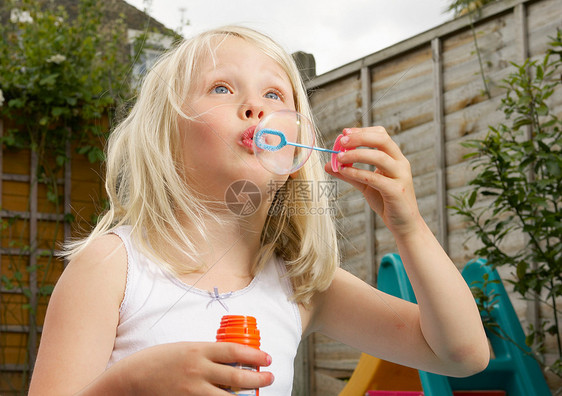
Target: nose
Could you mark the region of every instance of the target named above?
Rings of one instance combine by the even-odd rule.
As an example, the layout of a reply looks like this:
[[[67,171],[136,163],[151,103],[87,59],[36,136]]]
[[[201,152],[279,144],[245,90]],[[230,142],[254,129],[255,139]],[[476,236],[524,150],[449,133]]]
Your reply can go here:
[[[252,119],[261,120],[265,114],[265,110],[262,106],[250,103],[246,103],[242,106],[241,111],[241,115],[243,119]]]

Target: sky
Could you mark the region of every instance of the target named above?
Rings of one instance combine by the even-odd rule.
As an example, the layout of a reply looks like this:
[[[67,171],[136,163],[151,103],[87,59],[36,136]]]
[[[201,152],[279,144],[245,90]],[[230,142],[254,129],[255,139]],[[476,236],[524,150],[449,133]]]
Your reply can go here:
[[[279,1],[263,0],[258,1],[244,0],[125,0],[141,10],[147,10],[150,15],[168,27],[181,32],[184,37],[190,37],[201,31],[228,24],[238,24],[253,28],[267,34],[279,43],[289,52],[303,51],[314,54],[318,75],[334,69],[414,36],[452,19],[452,14],[444,12],[451,0],[283,0]],[[190,25],[182,27],[187,19]]]

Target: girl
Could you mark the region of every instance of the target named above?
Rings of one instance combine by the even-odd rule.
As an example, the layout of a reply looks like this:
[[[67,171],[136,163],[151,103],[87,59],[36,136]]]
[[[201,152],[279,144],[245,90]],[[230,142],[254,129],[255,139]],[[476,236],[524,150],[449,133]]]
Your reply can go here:
[[[262,168],[251,147],[255,126],[265,116],[278,110],[295,110],[311,118],[305,90],[291,57],[269,38],[245,27],[227,27],[202,34],[167,53],[146,77],[138,100],[128,117],[113,131],[108,146],[106,185],[111,207],[89,237],[70,246],[70,262],[51,296],[29,394],[132,395],[226,395],[222,387],[261,388],[261,395],[290,395],[294,360],[299,340],[316,330],[375,356],[412,367],[451,376],[468,376],[484,369],[489,359],[488,345],[476,305],[464,280],[438,243],[418,212],[408,160],[382,127],[344,130],[343,148],[365,147],[337,155],[342,164],[363,163],[376,166],[374,172],[347,166],[334,173],[328,163],[322,170],[315,151],[303,167],[289,176],[277,176]],[[329,205],[326,199],[298,200],[291,186],[300,181],[323,182],[325,172],[357,187],[394,235],[418,301],[418,306],[382,293],[339,268],[335,227],[330,216],[316,214]],[[262,339],[261,351],[236,344],[213,342],[222,315],[228,313],[256,316]],[[260,201],[253,211],[238,215],[230,210],[224,194],[238,181],[254,187]],[[234,362],[264,367],[261,372],[244,371],[227,365]],[[236,190],[249,196],[250,189]]]

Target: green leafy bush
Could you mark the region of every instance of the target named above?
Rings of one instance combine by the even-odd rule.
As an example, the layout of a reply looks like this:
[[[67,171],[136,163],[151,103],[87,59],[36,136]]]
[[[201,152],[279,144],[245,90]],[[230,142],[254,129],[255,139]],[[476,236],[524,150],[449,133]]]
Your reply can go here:
[[[70,18],[64,7],[55,6],[53,2],[33,0],[9,1],[1,11],[4,16],[0,29],[0,87],[3,98],[0,115],[12,121],[13,127],[4,132],[3,142],[8,148],[31,149],[39,154],[42,171],[46,173],[61,167],[66,161],[65,149],[67,140],[72,140],[80,153],[84,154],[93,162],[104,158],[97,141],[108,129],[100,120],[119,103],[121,98],[129,96],[131,92],[127,71],[130,66],[130,57],[127,47],[127,30],[122,20],[110,21],[104,20],[103,2],[98,0],[79,0],[77,16]],[[46,151],[54,152],[56,160],[55,167],[41,162]]]
[[[511,282],[515,291],[525,299],[537,299],[552,308],[553,318],[541,318],[541,323],[528,329],[527,343],[532,346],[538,359],[544,364],[543,358],[545,334],[550,334],[556,338],[558,358],[548,369],[562,377],[562,349],[559,319],[561,312],[557,299],[562,293],[562,121],[550,109],[549,100],[555,92],[562,90],[562,34],[560,30],[550,44],[549,50],[542,60],[528,60],[521,65],[513,64],[515,71],[504,80],[506,91],[500,107],[504,112],[506,121],[497,126],[491,126],[485,139],[469,141],[463,145],[474,150],[468,155],[479,174],[470,182],[468,192],[455,197],[456,205],[452,207],[456,213],[465,217],[475,235],[481,243],[481,247],[474,252],[476,256],[485,257],[495,267],[508,266],[515,276]],[[521,249],[515,251],[505,246],[506,238],[518,233],[523,236],[525,242]],[[482,198],[488,198],[492,201],[483,207],[477,203]]]

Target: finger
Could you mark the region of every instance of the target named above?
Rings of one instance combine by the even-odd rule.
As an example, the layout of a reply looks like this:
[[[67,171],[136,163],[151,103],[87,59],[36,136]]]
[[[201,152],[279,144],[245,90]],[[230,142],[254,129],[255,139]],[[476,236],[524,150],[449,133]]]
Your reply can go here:
[[[327,173],[343,181],[348,183],[361,192],[365,191],[366,186],[365,184],[345,176],[341,173],[332,171],[331,162],[327,162],[329,163],[326,163],[324,168]]]
[[[226,342],[221,342],[213,345],[209,350],[208,358],[214,362],[207,371],[209,381],[216,384],[241,388],[254,389],[271,385],[274,379],[272,373],[266,372],[251,371],[251,368],[270,366],[272,359],[268,354],[260,350],[239,344]],[[239,367],[246,367],[249,369],[243,369]]]
[[[397,160],[402,158],[403,155],[399,147],[392,139],[388,133],[383,127],[377,126],[378,127],[360,128],[350,128],[345,130],[344,136],[340,141],[343,148],[349,149],[361,146],[376,148],[385,152],[393,158]]]
[[[219,343],[214,343],[208,354],[208,358],[213,361],[221,363],[242,363],[250,365],[264,367],[270,365],[272,360],[271,356],[260,350],[248,346],[227,342],[217,342]]]
[[[398,177],[400,173],[400,163],[383,151],[371,149],[358,149],[350,151],[337,153],[337,158],[340,163],[345,164],[361,163],[371,165],[375,167],[384,174],[391,177]]]
[[[210,382],[223,387],[227,387],[247,389],[256,389],[270,386],[274,380],[274,375],[270,372],[265,372],[256,371],[252,367],[238,364],[234,366],[226,364],[215,364],[207,370],[208,378],[209,382]]]
[[[231,395],[231,393],[225,390],[219,385],[215,383],[210,382],[206,382],[201,388],[200,390],[198,389],[194,394],[206,395],[213,396],[224,396]]]
[[[379,191],[393,187],[391,183],[395,183],[394,180],[388,177],[377,172],[361,169],[353,167],[345,167],[340,170],[340,173],[347,178],[351,180],[364,186],[369,186]],[[363,191],[365,188],[363,186]]]

